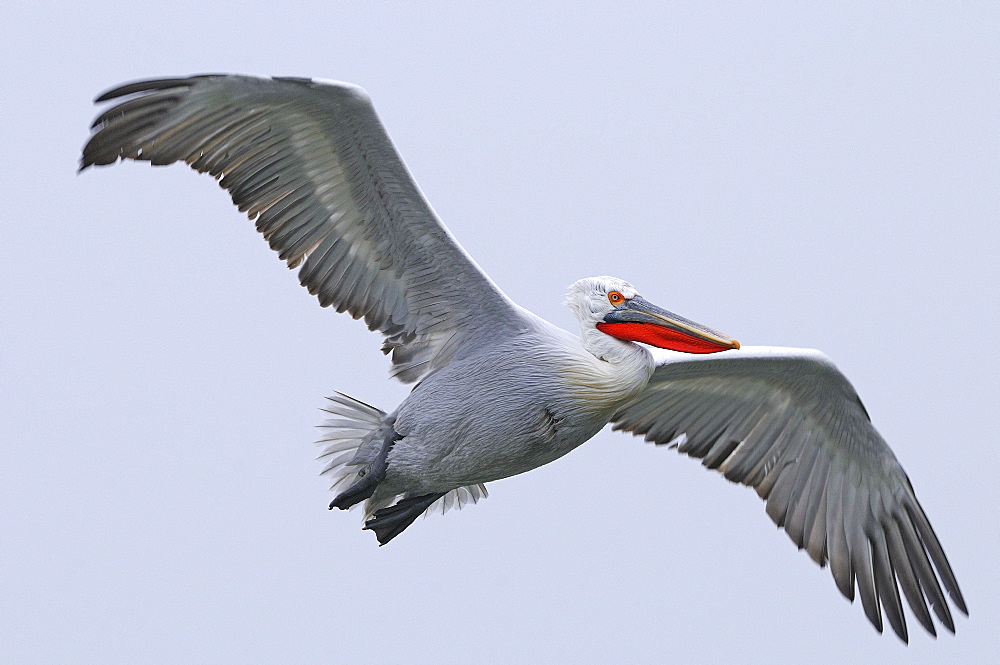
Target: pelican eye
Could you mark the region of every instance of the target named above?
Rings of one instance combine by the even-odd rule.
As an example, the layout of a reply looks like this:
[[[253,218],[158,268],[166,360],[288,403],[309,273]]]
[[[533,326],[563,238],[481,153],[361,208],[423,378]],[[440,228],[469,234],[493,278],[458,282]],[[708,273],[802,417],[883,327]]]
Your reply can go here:
[[[610,291],[607,296],[610,303],[617,306],[625,301],[623,294],[617,291]]]

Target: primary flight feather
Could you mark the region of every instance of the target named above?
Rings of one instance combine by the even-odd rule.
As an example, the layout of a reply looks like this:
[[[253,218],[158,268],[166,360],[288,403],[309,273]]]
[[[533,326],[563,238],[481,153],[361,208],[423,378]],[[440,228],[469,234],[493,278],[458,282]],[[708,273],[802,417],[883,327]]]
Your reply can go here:
[[[555,460],[594,436],[606,424],[673,446],[734,481],[754,487],[767,504],[767,512],[819,565],[829,565],[839,590],[853,601],[856,585],[867,617],[881,632],[883,612],[899,638],[908,639],[899,588],[922,627],[936,633],[927,603],[947,630],[955,631],[945,592],[959,610],[968,613],[955,576],[901,466],[874,427],[852,386],[823,353],[807,350],[740,346],[734,339],[648,303],[627,281],[611,277],[584,278],[571,285],[567,301],[580,323],[579,335],[567,333],[516,305],[479,269],[433,213],[395,150],[364,90],[349,84],[309,79],[211,75],[130,83],[106,92],[97,101],[119,100],[95,120],[80,168],[131,159],[162,165],[180,161],[215,176],[290,268],[299,267],[300,282],[325,305],[350,313],[384,335],[383,351],[391,355],[391,376],[417,386],[391,414],[339,393],[331,398],[322,458],[337,493],[330,507],[347,508],[364,501],[366,525],[384,545],[427,510],[474,502],[487,494],[484,483],[518,474]],[[640,342],[669,350],[655,356]]]

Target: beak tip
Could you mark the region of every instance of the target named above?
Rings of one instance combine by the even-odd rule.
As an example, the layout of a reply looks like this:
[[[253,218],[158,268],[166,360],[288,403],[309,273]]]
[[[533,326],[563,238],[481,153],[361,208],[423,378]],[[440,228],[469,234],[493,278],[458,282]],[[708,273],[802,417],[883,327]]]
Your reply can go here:
[[[734,349],[739,350],[741,347],[740,343],[736,340],[732,340],[732,345]]]

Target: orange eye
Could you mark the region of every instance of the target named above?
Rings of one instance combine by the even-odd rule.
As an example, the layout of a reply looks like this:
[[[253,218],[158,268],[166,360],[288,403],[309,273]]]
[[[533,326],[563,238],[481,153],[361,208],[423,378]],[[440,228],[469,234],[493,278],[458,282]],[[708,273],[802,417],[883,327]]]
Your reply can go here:
[[[610,303],[614,305],[618,305],[624,302],[625,298],[620,292],[616,291],[610,291],[607,296]]]

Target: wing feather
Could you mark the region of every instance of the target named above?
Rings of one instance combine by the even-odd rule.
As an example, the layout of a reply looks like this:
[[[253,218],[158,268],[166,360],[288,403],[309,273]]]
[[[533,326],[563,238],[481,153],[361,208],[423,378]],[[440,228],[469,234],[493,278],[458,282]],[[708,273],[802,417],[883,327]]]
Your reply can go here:
[[[921,625],[932,635],[936,635],[936,631],[914,571],[910,563],[910,556],[906,551],[897,522],[893,520],[887,520],[882,523],[889,551],[889,558],[893,563],[893,569],[908,603]]]
[[[365,91],[348,84],[300,79],[218,75],[131,82],[102,94],[96,102],[114,101],[114,105],[97,116],[82,157],[81,168],[129,159],[164,165],[180,161],[214,176],[290,268],[300,267],[300,282],[325,305],[350,314],[386,336],[385,352],[393,354],[392,376],[412,383],[474,346],[472,340],[515,332],[525,326],[522,312],[487,278],[450,235],[424,199],[385,132]]]
[[[766,513],[820,566],[828,564],[839,591],[853,602],[856,583],[867,618],[881,632],[883,614],[902,641],[908,638],[902,599],[906,600],[920,624],[935,635],[925,598],[942,624],[953,633],[954,624],[942,590],[942,585],[958,609],[967,614],[965,603],[947,558],[898,461],[874,427],[852,386],[824,355],[816,351],[745,347],[741,350],[705,356],[665,353],[646,388],[613,416],[614,428],[638,434],[660,445],[681,441],[678,450],[723,473],[727,479],[753,487],[766,502]]]

